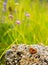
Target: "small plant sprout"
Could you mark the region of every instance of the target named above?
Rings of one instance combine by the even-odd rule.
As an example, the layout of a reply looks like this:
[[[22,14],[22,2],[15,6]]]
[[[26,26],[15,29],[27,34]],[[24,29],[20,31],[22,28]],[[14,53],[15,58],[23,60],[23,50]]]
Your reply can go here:
[[[3,5],[4,5],[5,8],[6,6],[6,2],[5,1]]]

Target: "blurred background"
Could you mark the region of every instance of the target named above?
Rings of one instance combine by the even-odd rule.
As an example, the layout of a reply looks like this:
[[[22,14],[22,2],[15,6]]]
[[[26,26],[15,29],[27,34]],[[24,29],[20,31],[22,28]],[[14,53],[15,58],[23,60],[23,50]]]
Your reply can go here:
[[[17,44],[23,43],[26,44],[30,44],[28,45],[33,44],[41,44],[39,43],[46,45],[44,46],[48,45],[48,0],[0,0],[0,60],[4,54],[7,48],[8,49],[12,44],[16,43]],[[1,65],[3,65],[2,63]]]

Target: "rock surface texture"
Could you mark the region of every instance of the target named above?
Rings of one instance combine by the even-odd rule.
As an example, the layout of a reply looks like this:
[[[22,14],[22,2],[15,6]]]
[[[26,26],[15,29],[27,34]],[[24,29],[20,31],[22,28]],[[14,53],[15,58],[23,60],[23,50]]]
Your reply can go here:
[[[48,46],[37,45],[33,44],[35,45],[29,45],[23,44],[15,45],[15,44],[8,50],[7,50],[5,55],[6,63],[5,65],[48,65]]]

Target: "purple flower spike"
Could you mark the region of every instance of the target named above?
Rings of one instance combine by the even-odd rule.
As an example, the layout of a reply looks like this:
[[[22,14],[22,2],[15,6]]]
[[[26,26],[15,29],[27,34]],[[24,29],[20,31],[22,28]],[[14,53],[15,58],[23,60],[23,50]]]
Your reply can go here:
[[[6,10],[6,2],[4,2],[4,10]]]
[[[4,7],[6,7],[6,2],[4,2]]]
[[[16,24],[20,24],[20,21],[18,20],[16,20]]]
[[[30,17],[30,14],[28,13],[26,13],[26,17]]]

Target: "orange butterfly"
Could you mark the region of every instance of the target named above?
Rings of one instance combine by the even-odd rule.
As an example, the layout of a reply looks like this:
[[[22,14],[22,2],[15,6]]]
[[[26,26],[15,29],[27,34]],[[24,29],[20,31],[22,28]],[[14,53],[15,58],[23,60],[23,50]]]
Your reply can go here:
[[[37,53],[37,50],[33,48],[30,48],[29,51],[32,55],[33,54]]]

